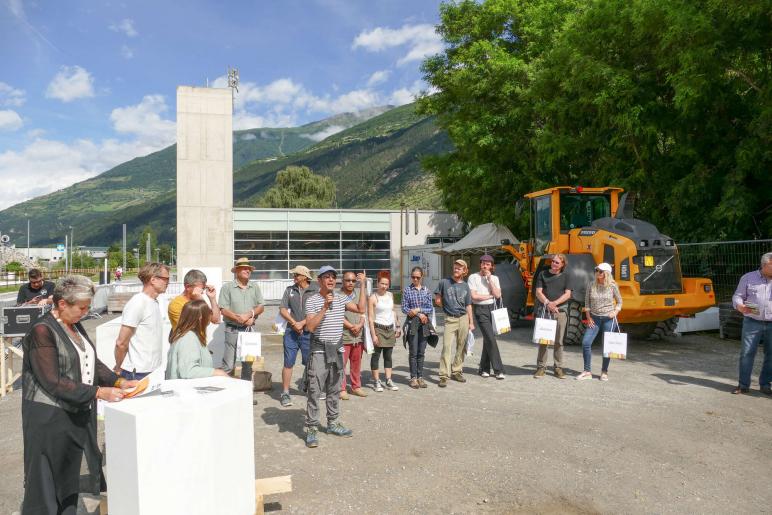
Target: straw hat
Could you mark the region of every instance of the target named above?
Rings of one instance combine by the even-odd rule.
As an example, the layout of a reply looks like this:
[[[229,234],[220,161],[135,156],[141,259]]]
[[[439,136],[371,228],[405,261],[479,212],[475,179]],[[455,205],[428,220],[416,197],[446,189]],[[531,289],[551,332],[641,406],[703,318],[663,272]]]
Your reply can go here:
[[[234,266],[231,270],[232,273],[235,273],[237,268],[249,268],[250,270],[254,270],[255,268],[249,263],[249,259],[246,257],[242,257],[238,259],[237,259]]]

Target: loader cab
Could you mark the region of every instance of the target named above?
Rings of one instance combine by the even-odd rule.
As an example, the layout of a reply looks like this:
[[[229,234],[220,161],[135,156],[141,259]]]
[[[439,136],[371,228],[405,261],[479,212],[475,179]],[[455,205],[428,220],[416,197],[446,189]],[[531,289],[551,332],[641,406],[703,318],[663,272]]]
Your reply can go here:
[[[553,253],[567,252],[569,245],[569,230],[590,226],[597,219],[613,216],[618,206],[619,194],[624,190],[616,188],[554,187],[525,195],[531,202],[531,233],[533,237],[533,253],[535,257]]]

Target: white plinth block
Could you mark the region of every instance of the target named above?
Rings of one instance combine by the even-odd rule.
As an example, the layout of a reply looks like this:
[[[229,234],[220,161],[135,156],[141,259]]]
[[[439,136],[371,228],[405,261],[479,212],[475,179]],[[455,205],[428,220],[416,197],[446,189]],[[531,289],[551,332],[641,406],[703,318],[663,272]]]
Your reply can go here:
[[[108,405],[105,410],[106,454],[109,510],[111,515],[145,515],[162,513],[166,515],[253,514],[255,509],[254,437],[251,383],[225,377],[213,377],[204,379],[165,381],[162,391],[174,390],[174,395],[153,394]],[[200,394],[195,388],[204,386],[222,387],[221,391]]]

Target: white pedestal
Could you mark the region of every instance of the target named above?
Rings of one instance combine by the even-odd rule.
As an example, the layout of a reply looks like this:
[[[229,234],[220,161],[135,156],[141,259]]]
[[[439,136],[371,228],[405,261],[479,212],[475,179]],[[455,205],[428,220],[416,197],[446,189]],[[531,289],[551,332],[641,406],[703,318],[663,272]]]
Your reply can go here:
[[[212,378],[166,381],[161,391],[174,391],[173,395],[154,394],[107,405],[105,409],[105,429],[109,510],[111,515],[175,514],[186,515],[222,513],[227,514],[253,514],[255,509],[255,484],[252,387],[250,382],[222,377]],[[224,390],[200,394],[194,387],[217,386]]]

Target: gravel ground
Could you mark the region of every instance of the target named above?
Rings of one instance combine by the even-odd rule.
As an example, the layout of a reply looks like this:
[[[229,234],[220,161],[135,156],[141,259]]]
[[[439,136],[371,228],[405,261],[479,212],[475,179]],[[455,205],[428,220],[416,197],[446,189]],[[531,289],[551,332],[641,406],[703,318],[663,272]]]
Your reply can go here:
[[[772,458],[772,399],[760,393],[756,382],[750,395],[734,396],[729,393],[736,383],[738,342],[721,340],[714,334],[691,335],[664,342],[631,342],[628,361],[612,361],[609,382],[572,380],[582,369],[581,348],[570,346],[565,354],[566,381],[549,375],[537,381],[531,377],[535,369],[536,347],[529,343],[530,330],[526,325],[499,339],[507,376],[503,381],[476,376],[479,353],[466,358],[466,384],[451,381],[447,389],[436,388],[439,350],[428,349],[426,360],[430,388],[412,391],[407,385],[409,374],[407,351],[400,346],[394,351],[395,379],[401,390],[377,393],[368,388],[369,398],[342,401],[342,421],[354,430],[354,438],[343,439],[321,434],[318,449],[306,449],[303,438],[304,398],[293,394],[293,407],[279,407],[281,345],[277,336],[265,338],[266,368],[274,374],[274,391],[258,395],[254,411],[256,477],[292,475],[294,492],[268,497],[268,509],[296,513],[449,513],[488,512],[527,513],[733,513],[770,512],[772,503],[769,475]],[[3,472],[0,484],[0,514],[17,512],[22,494],[22,448],[19,391],[0,401],[0,457]],[[601,357],[597,342],[593,358],[594,372],[599,372]],[[275,317],[275,306],[262,317],[266,324]],[[753,376],[757,380],[761,352]]]

